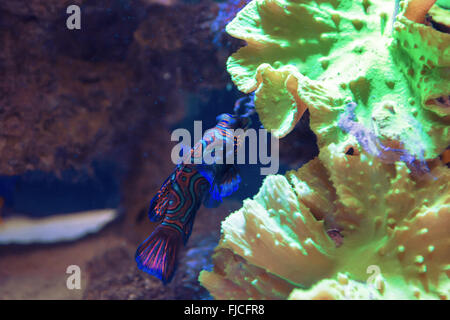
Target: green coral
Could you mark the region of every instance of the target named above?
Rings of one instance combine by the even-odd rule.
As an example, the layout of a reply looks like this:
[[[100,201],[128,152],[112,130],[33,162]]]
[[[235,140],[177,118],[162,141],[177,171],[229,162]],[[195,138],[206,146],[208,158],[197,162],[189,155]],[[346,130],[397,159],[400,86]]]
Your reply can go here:
[[[439,0],[435,3],[439,6],[443,8],[448,9],[450,10],[450,0]]]
[[[366,125],[372,124],[371,115],[378,114],[378,120],[374,124],[379,136],[384,140],[401,141],[408,151],[416,155],[423,153],[426,158],[434,158],[443,151],[449,142],[448,115],[450,109],[437,105],[436,98],[449,96],[450,90],[450,35],[441,33],[426,26],[411,22],[404,17],[402,10],[395,23],[395,31],[391,28],[393,21],[394,1],[383,0],[371,1],[277,1],[255,0],[247,5],[226,28],[233,37],[245,40],[249,44],[230,57],[227,66],[234,82],[242,92],[256,91],[255,104],[264,126],[276,136],[283,137],[291,131],[307,107],[314,107],[316,99],[325,100],[322,106],[315,107],[331,109],[343,105],[347,98],[358,103],[357,118]],[[334,117],[316,123],[312,113],[312,128],[318,133],[327,132],[341,111],[337,110]],[[308,80],[311,85],[297,84]],[[318,141],[326,145],[331,141]],[[315,90],[320,86],[324,90]]]
[[[347,155],[334,144],[322,149],[320,156],[297,171],[292,171],[283,176],[279,175],[267,177],[259,193],[251,200],[245,200],[242,208],[229,216],[222,224],[222,237],[214,257],[215,266],[213,272],[202,272],[200,279],[203,285],[218,299],[274,299],[287,298],[294,288],[296,293],[293,297],[309,297],[308,289],[322,281],[328,283],[343,274],[351,280],[359,283],[359,291],[363,290],[372,297],[382,299],[449,298],[450,238],[447,231],[450,227],[450,196],[447,191],[450,175],[446,167],[440,166],[431,171],[437,180],[431,179],[416,181],[411,178],[409,170],[403,162],[387,165],[375,158],[363,154],[358,157]],[[343,245],[336,247],[324,230],[336,228],[342,229]],[[379,290],[371,290],[369,268],[374,266],[380,270],[379,278],[374,280],[374,285],[379,284]],[[315,289],[311,289],[314,294],[320,296]]]
[[[315,132],[320,151],[319,156],[298,170],[286,174],[267,177],[257,196],[244,201],[243,207],[229,216],[222,224],[222,237],[214,257],[215,266],[213,272],[201,272],[200,281],[217,298],[263,298],[267,299],[292,298],[448,298],[450,294],[450,238],[447,231],[450,227],[450,196],[448,192],[449,170],[437,158],[450,143],[449,128],[449,107],[440,101],[450,95],[450,35],[409,20],[403,15],[410,1],[401,1],[398,18],[393,22],[394,1],[382,0],[345,1],[341,0],[321,1],[252,0],[226,28],[232,36],[245,40],[248,44],[229,58],[227,66],[234,82],[242,92],[255,92],[255,105],[262,124],[276,136],[283,137],[291,131],[305,110],[309,108],[311,129]],[[400,161],[399,157],[381,148],[382,157],[369,152],[358,136],[339,127],[340,121],[349,111],[347,105],[351,100],[357,104],[353,120],[358,128],[370,128],[380,145],[401,149],[416,158],[428,161],[430,173],[416,172],[415,167]],[[339,229],[344,237],[342,246],[336,247],[325,230]],[[372,285],[367,284],[368,267],[380,267],[381,273]],[[350,147],[354,149],[353,155],[346,154]]]

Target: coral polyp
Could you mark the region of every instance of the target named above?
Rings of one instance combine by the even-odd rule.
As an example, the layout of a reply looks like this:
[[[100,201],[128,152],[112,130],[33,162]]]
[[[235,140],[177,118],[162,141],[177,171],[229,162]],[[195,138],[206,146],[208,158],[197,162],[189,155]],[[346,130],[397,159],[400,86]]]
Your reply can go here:
[[[304,112],[309,108],[311,128],[316,135],[320,154],[300,169],[266,178],[258,194],[252,199],[247,199],[241,209],[231,214],[222,224],[222,238],[215,252],[213,272],[203,271],[199,279],[216,299],[281,299],[448,299],[450,295],[450,217],[449,170],[440,156],[450,144],[448,98],[450,94],[450,35],[421,20],[415,1],[401,1],[395,17],[395,2],[386,0],[341,1],[271,0],[252,0],[226,28],[232,36],[246,41],[247,45],[229,58],[227,66],[234,83],[245,93],[255,92],[255,106],[263,126],[280,139],[291,132]],[[439,0],[431,9],[430,13],[446,9]],[[335,230],[341,240],[330,237],[329,230]]]

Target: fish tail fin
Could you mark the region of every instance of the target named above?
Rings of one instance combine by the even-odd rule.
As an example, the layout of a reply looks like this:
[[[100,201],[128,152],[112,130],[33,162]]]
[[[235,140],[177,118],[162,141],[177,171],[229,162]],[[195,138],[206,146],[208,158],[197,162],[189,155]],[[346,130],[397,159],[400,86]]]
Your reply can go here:
[[[138,265],[138,268],[160,279],[165,284],[170,282],[174,274],[176,267],[177,255],[182,242],[182,234],[174,228],[167,226],[159,225],[154,231],[138,248],[136,252],[135,259]]]

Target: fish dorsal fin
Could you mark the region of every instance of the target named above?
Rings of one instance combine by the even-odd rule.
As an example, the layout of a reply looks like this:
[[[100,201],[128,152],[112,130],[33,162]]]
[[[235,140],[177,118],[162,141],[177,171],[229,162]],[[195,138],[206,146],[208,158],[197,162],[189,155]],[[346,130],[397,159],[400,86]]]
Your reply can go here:
[[[176,178],[177,174],[182,166],[178,165],[173,173],[166,179],[157,193],[151,200],[150,207],[148,213],[149,220],[153,222],[158,222],[162,220],[165,216],[169,203],[170,199],[169,198],[170,190],[172,183]]]

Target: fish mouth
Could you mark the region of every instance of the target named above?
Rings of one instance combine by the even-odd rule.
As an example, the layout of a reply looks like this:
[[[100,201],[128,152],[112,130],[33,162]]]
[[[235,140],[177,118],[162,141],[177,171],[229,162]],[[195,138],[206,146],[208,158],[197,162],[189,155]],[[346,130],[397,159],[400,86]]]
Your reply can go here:
[[[440,32],[450,34],[450,7],[445,7],[443,2],[437,1],[435,5],[430,9],[426,16],[426,25],[427,25]],[[437,97],[432,97],[428,99],[425,103],[429,109],[435,109],[440,114],[446,116],[450,115],[450,94],[444,94]]]
[[[446,96],[443,96],[441,97],[428,100],[427,104],[432,103],[434,103],[441,107],[448,108],[450,107],[450,95]]]
[[[450,95],[444,95],[442,96],[428,99],[425,104],[430,109],[437,109],[438,114],[440,114],[446,116],[450,115]]]
[[[426,24],[430,26],[434,29],[441,32],[446,33],[450,33],[450,19],[448,18],[450,15],[450,7],[445,7],[438,1],[429,11],[426,16]]]
[[[434,99],[437,104],[443,107],[450,107],[450,95],[446,96],[444,96]]]

